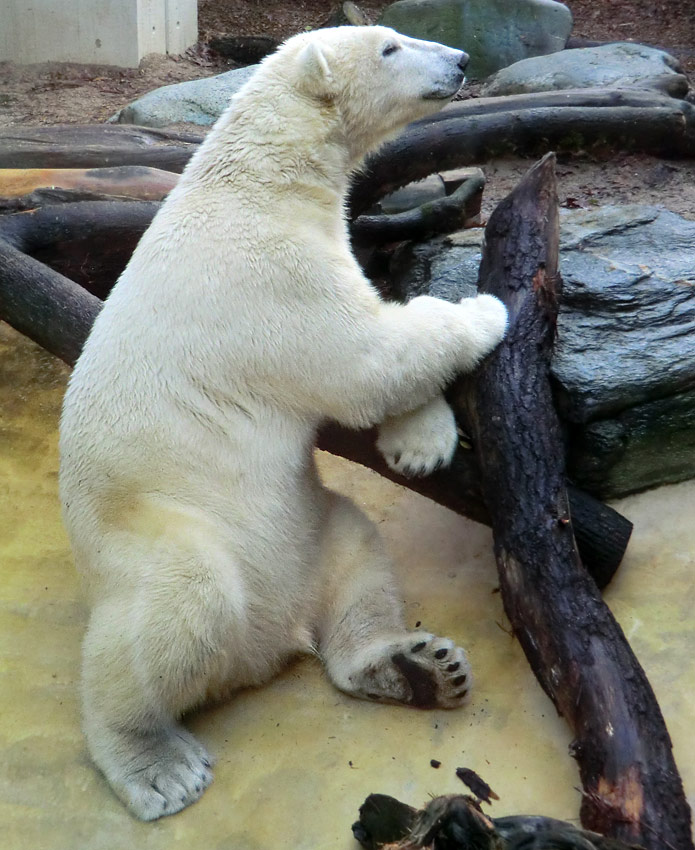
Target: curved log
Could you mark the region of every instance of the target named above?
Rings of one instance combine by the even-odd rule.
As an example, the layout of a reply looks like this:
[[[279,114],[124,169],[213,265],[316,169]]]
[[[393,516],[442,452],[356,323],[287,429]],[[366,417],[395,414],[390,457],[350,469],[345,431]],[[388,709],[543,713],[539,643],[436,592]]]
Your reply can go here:
[[[411,125],[404,134],[384,146],[377,155],[369,159],[365,169],[355,180],[351,194],[351,214],[357,216],[386,194],[436,171],[480,163],[505,154],[537,155],[551,148],[563,151],[585,151],[593,148],[644,152],[666,156],[695,156],[695,107],[691,104],[665,97],[655,97],[650,105],[628,106],[574,106],[570,100],[568,104],[498,111],[498,104],[484,105],[484,109],[475,105],[464,111],[463,104],[440,118]]]
[[[50,205],[18,214],[0,217],[0,237],[12,246],[38,260],[102,298],[106,296],[122,271],[139,240],[159,208],[158,201],[80,201],[72,203]]]
[[[437,234],[450,233],[468,226],[480,226],[479,218],[482,194],[485,183],[485,178],[481,171],[479,176],[468,179],[451,195],[428,202],[405,212],[386,215],[363,215],[356,218],[349,227],[354,245],[378,245],[392,242],[412,240],[421,241]],[[474,225],[467,224],[473,220]]]
[[[511,625],[539,682],[574,732],[573,754],[578,763],[584,792],[580,815],[584,827],[653,850],[692,850],[691,817],[672,753],[672,745],[655,696],[624,635],[580,561],[572,531],[572,518],[566,490],[562,434],[551,396],[549,369],[561,282],[557,273],[559,229],[553,155],[549,155],[531,170],[513,193],[497,207],[488,224],[479,281],[480,290],[499,296],[511,312],[508,336],[483,366],[463,403],[467,403],[467,421],[480,462],[482,494],[490,512],[503,604]]]

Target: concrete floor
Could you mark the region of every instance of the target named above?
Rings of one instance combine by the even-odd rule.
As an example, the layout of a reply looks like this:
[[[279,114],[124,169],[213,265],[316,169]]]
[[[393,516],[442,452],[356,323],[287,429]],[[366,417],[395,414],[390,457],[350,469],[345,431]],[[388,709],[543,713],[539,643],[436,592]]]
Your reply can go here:
[[[316,661],[301,661],[265,689],[241,693],[229,704],[197,714],[190,725],[218,759],[214,783],[198,805],[153,824],[139,824],[129,816],[88,761],[80,732],[77,696],[80,642],[85,617],[57,502],[57,422],[68,369],[0,323],[0,682],[0,842],[6,850],[162,850],[177,847],[217,850],[355,850],[350,827],[365,796],[378,790],[419,806],[430,795],[464,790],[453,774],[457,766],[473,767],[501,796],[491,814],[536,813],[576,820],[579,804],[577,771],[567,752],[570,734],[536,683],[516,642],[509,636],[496,585],[490,530],[457,516],[365,470],[327,456],[320,458],[325,479],[356,500],[378,523],[402,572],[409,622],[452,637],[469,649],[477,683],[470,706],[454,712],[427,712],[363,703],[340,694],[327,683]],[[650,678],[671,731],[677,759],[691,804],[695,803],[695,707],[695,635],[695,481],[625,499],[616,506],[636,524],[627,557],[606,596]],[[442,761],[438,771],[430,767],[430,758]]]

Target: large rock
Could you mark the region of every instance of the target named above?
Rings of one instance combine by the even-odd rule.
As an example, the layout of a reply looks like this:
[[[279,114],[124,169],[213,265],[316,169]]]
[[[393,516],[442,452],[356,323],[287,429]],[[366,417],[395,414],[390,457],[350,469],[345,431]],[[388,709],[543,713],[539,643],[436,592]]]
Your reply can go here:
[[[617,497],[649,487],[695,476],[695,223],[654,206],[627,206],[563,212],[561,223],[561,269],[565,284],[552,369],[558,406],[568,430],[570,473],[575,482],[604,498]],[[394,262],[395,294],[404,298],[425,292],[454,301],[475,291],[483,231],[470,230],[404,249]]]
[[[555,54],[525,59],[499,71],[487,82],[482,91],[483,96],[495,96],[566,89],[607,87],[614,88],[655,88],[676,96],[684,96],[689,88],[687,78],[681,73],[678,61],[664,51],[642,45],[629,43],[616,43],[596,47],[565,50]]]
[[[412,37],[437,41],[465,51],[472,57],[467,72],[472,78],[481,79],[498,70],[528,57],[549,54],[564,48],[572,28],[572,16],[566,5],[552,0],[400,0],[384,9],[380,22]]]
[[[110,120],[114,122],[160,128],[179,123],[191,123],[199,125],[212,125],[228,105],[233,94],[248,80],[255,70],[256,65],[243,68],[235,69],[212,77],[169,85],[153,90],[125,107]]]

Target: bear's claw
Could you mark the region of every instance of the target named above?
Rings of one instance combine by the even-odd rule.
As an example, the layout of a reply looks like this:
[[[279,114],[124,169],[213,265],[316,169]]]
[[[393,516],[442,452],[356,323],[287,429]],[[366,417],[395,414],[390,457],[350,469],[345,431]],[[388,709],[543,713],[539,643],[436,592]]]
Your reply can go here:
[[[381,657],[374,657],[371,652],[368,660],[361,669],[350,676],[352,694],[377,701],[404,704],[420,708],[454,708],[463,704],[467,699],[472,680],[470,667],[464,650],[447,638],[439,638],[430,633],[408,633],[401,641],[384,645]]]
[[[386,420],[380,427],[377,443],[377,447],[391,469],[396,472],[407,477],[430,475],[443,466],[448,466],[452,459],[458,444],[458,433],[453,412],[442,396],[438,396],[427,404],[403,415]]]

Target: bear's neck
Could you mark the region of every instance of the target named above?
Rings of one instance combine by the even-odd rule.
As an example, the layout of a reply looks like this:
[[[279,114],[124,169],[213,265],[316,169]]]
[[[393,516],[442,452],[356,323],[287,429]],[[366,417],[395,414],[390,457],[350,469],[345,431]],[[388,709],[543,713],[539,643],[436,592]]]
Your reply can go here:
[[[292,90],[265,92],[263,97],[247,86],[218,121],[186,170],[191,179],[204,182],[213,181],[218,188],[223,181],[236,191],[246,187],[251,191],[262,186],[265,192],[274,185],[284,192],[288,188],[310,194],[325,203],[337,204],[342,209],[349,184],[349,176],[361,159],[350,149],[340,116],[332,104],[309,101]]]

